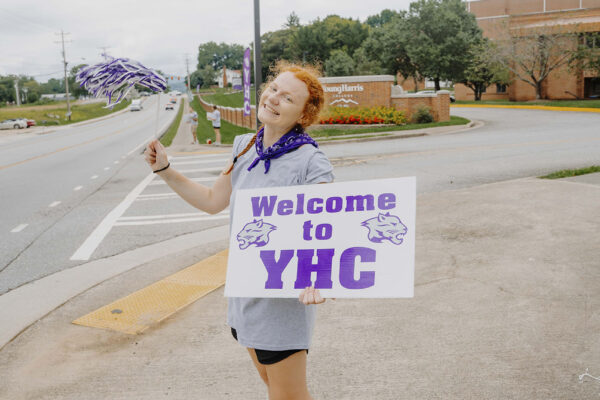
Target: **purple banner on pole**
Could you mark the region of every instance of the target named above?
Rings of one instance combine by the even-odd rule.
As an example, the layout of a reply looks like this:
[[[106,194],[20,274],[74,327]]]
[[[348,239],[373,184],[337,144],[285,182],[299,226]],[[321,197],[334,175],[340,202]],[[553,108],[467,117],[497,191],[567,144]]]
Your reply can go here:
[[[251,84],[250,79],[251,79],[250,74],[250,48],[247,48],[244,53],[243,68],[243,79],[244,101],[244,108],[243,115],[248,117],[251,113],[250,98],[250,88]]]

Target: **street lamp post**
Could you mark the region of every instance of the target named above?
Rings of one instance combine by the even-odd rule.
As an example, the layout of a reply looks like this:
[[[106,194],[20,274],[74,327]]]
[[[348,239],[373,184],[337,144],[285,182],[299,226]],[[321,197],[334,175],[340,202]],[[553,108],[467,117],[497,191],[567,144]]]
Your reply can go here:
[[[254,39],[254,66],[255,88],[256,119],[256,125],[258,130],[259,122],[258,116],[259,96],[260,87],[262,84],[262,74],[261,51],[260,23],[260,0],[254,0],[254,26],[255,30]]]

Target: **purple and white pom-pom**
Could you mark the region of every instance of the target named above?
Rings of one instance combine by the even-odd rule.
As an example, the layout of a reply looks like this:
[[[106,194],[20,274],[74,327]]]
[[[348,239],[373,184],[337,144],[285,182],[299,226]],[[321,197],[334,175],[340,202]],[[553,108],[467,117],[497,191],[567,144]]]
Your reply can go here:
[[[119,103],[127,94],[135,84],[141,85],[153,91],[157,92],[165,90],[167,85],[165,78],[136,61],[125,58],[116,58],[108,57],[106,61],[101,63],[81,68],[77,74],[76,81],[89,92],[96,97],[103,96],[107,96],[108,99],[106,108],[111,107]],[[116,100],[112,101],[114,95]]]

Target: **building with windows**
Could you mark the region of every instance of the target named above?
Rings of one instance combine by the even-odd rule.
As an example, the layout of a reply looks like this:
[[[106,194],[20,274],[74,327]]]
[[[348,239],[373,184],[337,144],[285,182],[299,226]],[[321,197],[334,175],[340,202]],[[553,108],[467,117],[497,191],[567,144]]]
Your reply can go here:
[[[526,43],[533,37],[539,37],[539,32],[549,36],[567,33],[577,33],[559,44],[565,49],[583,43],[592,48],[597,48],[600,52],[600,41],[591,36],[600,32],[600,0],[477,0],[466,2],[466,8],[475,15],[478,24],[485,36],[493,40],[508,35],[515,41],[523,44],[520,48],[525,52],[527,48]],[[590,71],[564,65],[552,71],[541,85],[542,97],[548,99],[579,99],[600,97],[600,76],[597,71]],[[536,99],[536,88],[512,75],[510,85],[490,85],[482,95],[482,100],[502,100],[525,101]],[[455,95],[457,100],[473,100],[474,95],[472,90],[461,84],[455,84]]]

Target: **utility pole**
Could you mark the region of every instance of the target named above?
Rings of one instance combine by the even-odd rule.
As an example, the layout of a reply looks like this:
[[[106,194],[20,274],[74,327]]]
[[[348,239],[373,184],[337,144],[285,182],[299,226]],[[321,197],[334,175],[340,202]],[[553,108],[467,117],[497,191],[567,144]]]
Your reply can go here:
[[[16,95],[16,102],[17,106],[20,106],[21,104],[20,100],[20,96],[18,84],[18,79],[19,78],[15,79],[14,84]]]
[[[189,68],[189,55],[190,54],[186,53],[184,54],[186,63],[187,79],[188,92],[191,93],[190,77]]]
[[[71,120],[71,113],[69,95],[69,91],[67,75],[67,65],[64,42],[65,44],[64,38],[64,34],[68,35],[70,33],[64,33],[61,29],[61,33],[56,33],[57,35],[61,35],[62,51],[64,67],[64,76],[66,93],[67,105],[67,111],[66,115],[69,121]]]
[[[259,99],[259,95],[260,87],[262,84],[262,73],[261,50],[260,22],[260,0],[254,0],[254,26],[255,30],[254,41],[254,65],[255,87],[256,120],[256,125],[258,130],[259,124],[258,113]]]

